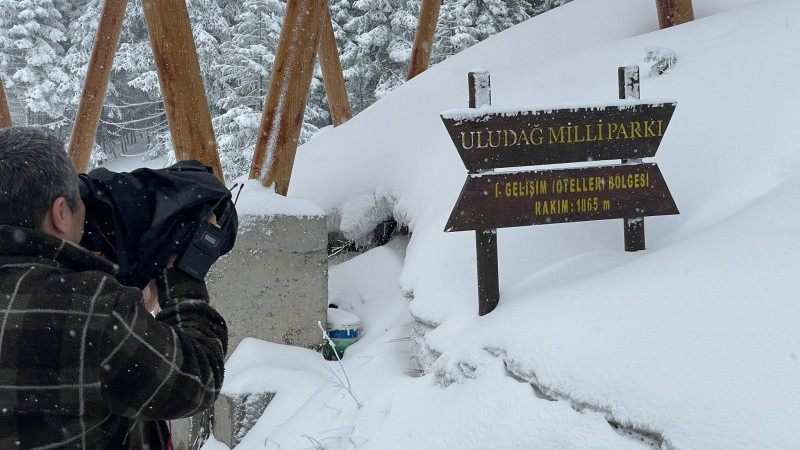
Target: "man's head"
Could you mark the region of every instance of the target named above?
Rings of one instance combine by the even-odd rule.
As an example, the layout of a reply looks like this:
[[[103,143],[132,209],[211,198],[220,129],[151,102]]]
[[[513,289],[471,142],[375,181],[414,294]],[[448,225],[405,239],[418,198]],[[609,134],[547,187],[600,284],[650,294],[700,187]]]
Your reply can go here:
[[[79,179],[75,170],[65,151],[63,142],[52,135],[38,129],[22,127],[0,129],[0,225],[9,225],[42,230],[52,235],[78,243],[82,237],[85,209],[78,188]]]

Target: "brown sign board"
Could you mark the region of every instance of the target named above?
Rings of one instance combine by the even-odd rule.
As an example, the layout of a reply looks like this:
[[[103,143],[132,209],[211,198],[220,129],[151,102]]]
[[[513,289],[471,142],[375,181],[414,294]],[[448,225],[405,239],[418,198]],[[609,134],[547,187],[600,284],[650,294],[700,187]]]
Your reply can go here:
[[[484,230],[497,228],[645,216],[680,214],[656,163],[640,163],[577,168],[510,172],[487,172],[469,175],[444,231]]]
[[[666,130],[677,104],[672,101],[639,101],[623,100],[613,104],[574,106],[549,109],[545,107],[529,110],[488,107],[444,111],[440,116],[468,171],[472,173],[497,168],[505,168],[562,163],[622,159],[645,158],[654,156]]]

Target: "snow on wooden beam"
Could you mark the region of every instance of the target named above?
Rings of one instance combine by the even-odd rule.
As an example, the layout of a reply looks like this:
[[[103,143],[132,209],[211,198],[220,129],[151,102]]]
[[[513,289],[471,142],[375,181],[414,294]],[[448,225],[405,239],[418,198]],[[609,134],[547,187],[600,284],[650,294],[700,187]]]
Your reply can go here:
[[[287,194],[312,77],[321,30],[327,4],[327,0],[289,0],[287,5],[259,132],[249,178],[259,180],[265,187],[275,185],[275,192],[283,196]]]
[[[415,35],[409,69],[408,80],[425,71],[428,67],[432,50],[435,32],[438,20],[441,3],[441,0],[422,0],[419,16],[417,29]]]
[[[178,160],[195,159],[212,168],[219,179],[223,181],[223,175],[202,78],[185,0],[142,0],[142,4],[164,102],[175,153]]]

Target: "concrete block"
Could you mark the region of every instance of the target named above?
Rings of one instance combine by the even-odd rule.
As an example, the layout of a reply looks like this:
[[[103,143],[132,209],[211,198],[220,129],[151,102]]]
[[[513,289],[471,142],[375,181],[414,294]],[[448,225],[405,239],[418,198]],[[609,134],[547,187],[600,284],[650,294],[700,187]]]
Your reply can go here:
[[[206,279],[212,304],[226,320],[229,328],[229,344],[228,355],[232,354],[239,342],[247,336],[278,343],[317,349],[323,341],[317,322],[326,323],[328,296],[327,224],[325,216],[265,215],[240,215],[240,227],[235,247],[213,266]]]
[[[268,405],[275,395],[274,393],[266,392],[264,393],[242,394],[231,397],[224,394],[220,395],[214,406],[213,431],[215,438],[232,448],[237,446],[262,415]]]
[[[171,421],[171,432],[172,448],[175,450],[199,450],[210,435],[210,425],[213,412],[213,408],[203,411],[193,416]]]

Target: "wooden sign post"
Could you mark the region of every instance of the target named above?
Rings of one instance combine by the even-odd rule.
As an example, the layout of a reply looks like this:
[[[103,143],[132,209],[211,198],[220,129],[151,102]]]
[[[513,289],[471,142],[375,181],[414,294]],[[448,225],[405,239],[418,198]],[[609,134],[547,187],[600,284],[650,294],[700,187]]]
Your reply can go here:
[[[478,278],[479,315],[493,311],[499,300],[496,228],[608,219],[625,219],[625,247],[627,251],[644,250],[644,216],[679,214],[679,212],[658,166],[641,160],[655,155],[677,104],[670,101],[645,102],[634,100],[623,100],[613,104],[591,105],[546,106],[522,110],[490,107],[489,72],[470,72],[469,77],[470,109],[444,111],[441,118],[469,173],[444,231],[476,230]],[[495,171],[500,168],[609,160],[622,160],[622,164],[539,170]],[[627,98],[638,98],[638,70],[620,67],[620,93]]]
[[[484,315],[494,310],[499,301],[499,279],[497,241],[497,231],[495,227],[475,228],[476,238],[476,250],[478,281],[479,315]],[[469,108],[477,108],[491,105],[490,77],[488,71],[475,71],[468,74],[469,91]],[[476,168],[470,173],[480,174],[482,169]]]

